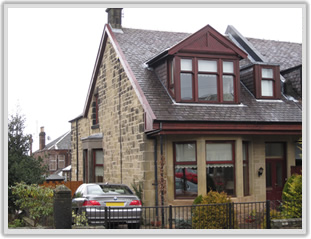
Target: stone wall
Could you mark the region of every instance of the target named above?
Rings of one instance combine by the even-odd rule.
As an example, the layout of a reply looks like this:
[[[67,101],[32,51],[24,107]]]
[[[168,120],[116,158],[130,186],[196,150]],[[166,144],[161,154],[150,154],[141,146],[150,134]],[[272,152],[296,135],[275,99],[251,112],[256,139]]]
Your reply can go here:
[[[271,229],[302,229],[302,219],[300,218],[296,218],[298,219],[272,219],[271,222]]]
[[[78,169],[79,180],[83,180],[83,152],[81,139],[100,132],[103,136],[102,145],[104,161],[104,182],[126,184],[131,187],[131,183],[142,181],[144,184],[144,190],[147,198],[153,195],[154,188],[151,186],[154,182],[153,169],[153,141],[146,138],[144,131],[144,110],[120,62],[112,45],[108,38],[105,50],[96,81],[95,90],[98,95],[98,104],[99,108],[98,113],[98,125],[94,127],[91,116],[92,114],[92,107],[90,107],[86,118],[82,118],[78,120],[78,145],[76,142],[76,121],[72,121],[72,172],[74,176],[77,169],[77,155],[76,151],[78,146],[78,151],[79,171]],[[95,96],[93,96],[92,102]]]

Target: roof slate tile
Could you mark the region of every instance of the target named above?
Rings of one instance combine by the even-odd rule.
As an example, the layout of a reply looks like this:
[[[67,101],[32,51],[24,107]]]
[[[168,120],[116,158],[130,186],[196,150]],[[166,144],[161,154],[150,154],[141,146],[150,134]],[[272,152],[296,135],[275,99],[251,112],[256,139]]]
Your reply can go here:
[[[176,104],[170,97],[154,71],[144,67],[144,63],[190,35],[189,33],[178,33],[124,28],[122,33],[115,33],[115,36],[139,84],[155,115],[157,120],[182,121],[224,121],[247,122],[301,122],[301,108],[298,104],[283,97],[281,101],[257,101],[251,93],[241,83],[241,105],[234,105],[206,104],[202,105],[188,104]],[[259,46],[259,50],[271,61],[283,62],[281,70],[299,63],[298,59],[300,55],[299,48],[296,44],[280,42],[254,39],[249,39],[255,47]],[[264,46],[265,44],[273,49],[270,53]],[[285,57],[280,56],[278,49],[283,49],[282,53]],[[296,53],[287,53],[287,51],[299,51]],[[294,55],[296,59],[287,59]],[[275,56],[271,53],[275,52]]]

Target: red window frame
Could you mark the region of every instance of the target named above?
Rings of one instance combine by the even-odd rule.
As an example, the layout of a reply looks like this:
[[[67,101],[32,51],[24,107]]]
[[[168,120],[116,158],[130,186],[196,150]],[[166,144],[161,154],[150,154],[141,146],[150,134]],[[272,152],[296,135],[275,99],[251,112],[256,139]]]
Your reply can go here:
[[[236,181],[235,164],[235,141],[211,141],[207,140],[206,142],[205,140],[205,144],[231,144],[232,146],[232,160],[230,161],[207,161],[205,158],[206,164],[206,165],[211,164],[233,164],[233,171],[234,187],[233,194],[229,196],[236,196]]]
[[[103,153],[103,150],[101,149],[94,149],[92,152],[93,156],[92,154],[93,158],[93,182],[96,182],[96,174],[95,176],[96,169],[95,171],[96,167],[102,167],[105,165],[103,164],[97,164],[96,161],[96,152],[98,151],[102,151]]]
[[[277,66],[265,65],[254,65],[254,81],[256,98],[259,99],[280,99],[281,95],[280,73],[280,70],[278,64]],[[271,80],[273,83],[273,96],[262,96],[262,89],[261,84],[262,80]],[[262,78],[262,69],[272,69],[273,71],[273,78]]]
[[[171,90],[169,91],[171,95],[177,102],[192,103],[210,103],[231,104],[235,104],[239,103],[240,99],[239,68],[239,60],[236,56],[216,55],[205,56],[199,55],[187,54],[183,54],[177,55],[174,59],[169,61],[168,68],[169,68],[168,73],[168,88],[171,88],[170,82],[172,82],[171,75],[171,66],[173,63],[174,73],[174,94]],[[217,72],[200,72],[203,74],[212,74],[216,75],[217,79],[217,89],[218,99],[215,101],[207,101],[199,100],[198,91],[198,74],[200,73],[198,69],[198,60],[206,60],[217,61]],[[182,73],[187,73],[192,74],[192,88],[193,100],[181,100],[181,89],[180,74]],[[233,76],[234,97],[233,101],[223,101],[223,75],[228,75]],[[181,71],[181,59],[192,59],[192,71]],[[223,73],[223,62],[233,62],[233,73]]]
[[[173,142],[173,149],[174,165],[173,169],[174,181],[174,198],[177,199],[189,199],[196,198],[197,195],[192,197],[181,196],[177,196],[176,193],[176,184],[175,171],[176,165],[196,165],[197,168],[197,146],[196,141],[185,141],[183,142]],[[178,144],[194,144],[195,146],[195,161],[179,162],[177,162],[176,157],[176,145]]]
[[[173,98],[174,96],[175,98],[175,79],[174,74],[175,76],[175,72],[174,68],[175,68],[174,64],[175,62],[173,57],[172,59],[168,61],[168,87],[169,91]]]

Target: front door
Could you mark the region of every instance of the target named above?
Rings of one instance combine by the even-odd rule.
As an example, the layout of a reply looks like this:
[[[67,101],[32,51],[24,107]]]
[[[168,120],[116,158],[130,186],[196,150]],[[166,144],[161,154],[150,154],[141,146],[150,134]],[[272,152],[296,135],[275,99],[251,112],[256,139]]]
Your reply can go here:
[[[281,143],[267,143],[266,146],[266,196],[267,200],[281,200],[282,198],[282,192],[286,179],[286,167],[285,148],[285,144]]]

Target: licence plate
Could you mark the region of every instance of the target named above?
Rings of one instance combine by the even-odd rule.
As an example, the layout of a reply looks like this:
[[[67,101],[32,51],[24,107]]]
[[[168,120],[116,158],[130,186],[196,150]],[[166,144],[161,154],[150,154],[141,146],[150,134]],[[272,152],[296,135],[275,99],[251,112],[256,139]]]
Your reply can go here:
[[[106,206],[113,206],[111,207],[118,206],[124,206],[124,202],[108,202],[107,201]]]

